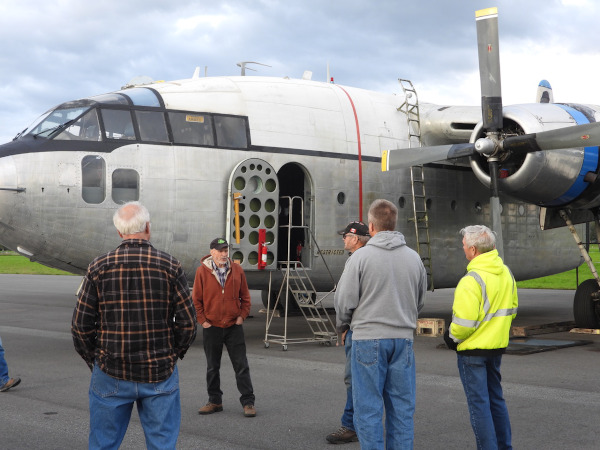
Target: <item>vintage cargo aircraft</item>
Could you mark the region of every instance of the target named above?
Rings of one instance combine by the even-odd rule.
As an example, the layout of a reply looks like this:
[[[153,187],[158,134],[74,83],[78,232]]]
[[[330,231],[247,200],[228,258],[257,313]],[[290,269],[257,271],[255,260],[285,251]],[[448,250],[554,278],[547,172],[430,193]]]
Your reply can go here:
[[[459,229],[469,224],[490,223],[502,235],[504,256],[518,281],[566,271],[579,265],[582,260],[567,229],[555,229],[560,210],[576,222],[590,219],[579,212],[597,212],[600,201],[598,177],[599,106],[551,103],[547,91],[539,103],[503,107],[501,100],[496,11],[486,10],[477,14],[482,79],[483,121],[480,107],[420,104],[411,82],[401,80],[402,94],[387,94],[306,79],[251,77],[194,77],[184,80],[131,85],[111,93],[68,102],[49,110],[11,142],[0,146],[0,243],[44,264],[82,274],[93,257],[115,247],[120,240],[110,221],[114,210],[124,201],[139,200],[151,210],[153,243],[180,258],[190,279],[214,236],[226,235],[231,244],[231,255],[245,267],[251,288],[267,291],[270,282],[282,284],[282,262],[297,261],[306,268],[317,291],[332,289],[347,260],[338,231],[352,220],[365,219],[367,207],[375,198],[387,198],[399,206],[399,227],[409,244],[420,251],[430,274],[430,288],[454,287],[466,269]],[[593,294],[599,287],[588,283],[576,293],[575,314],[580,326],[598,325],[599,317]],[[383,168],[405,168],[382,173]],[[490,201],[489,185],[495,193]]]

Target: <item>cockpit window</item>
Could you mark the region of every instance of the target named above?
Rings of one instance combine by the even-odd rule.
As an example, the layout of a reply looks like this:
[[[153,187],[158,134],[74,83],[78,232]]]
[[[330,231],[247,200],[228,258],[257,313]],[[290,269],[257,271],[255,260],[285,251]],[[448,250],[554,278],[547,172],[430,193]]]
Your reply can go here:
[[[129,105],[127,97],[117,93],[109,93],[91,97],[88,99],[101,103],[110,104]]]
[[[145,88],[132,88],[124,90],[118,92],[129,97],[135,106],[160,107],[161,104],[155,92],[149,89]]]
[[[97,111],[96,109],[92,109],[74,122],[57,135],[54,139],[57,140],[76,140],[99,141],[101,140],[100,126],[99,125]]]
[[[246,123],[244,117],[224,116],[215,116],[214,119],[218,147],[237,148],[246,148],[247,146]]]
[[[72,121],[76,119],[85,111],[90,107],[86,106],[84,107],[78,107],[59,109],[53,110],[40,121],[27,133],[36,137],[41,137],[50,138],[54,133],[58,132],[64,128],[70,126]]]
[[[105,138],[112,139],[135,140],[136,138],[135,132],[130,111],[129,110],[105,109],[101,109],[101,114],[104,127]]]
[[[138,123],[141,141],[145,141],[167,143],[169,142],[164,112],[148,111],[135,111],[136,118]]]
[[[212,122],[212,117],[205,114],[187,112],[170,112],[169,117],[173,134],[174,142],[178,144],[182,144],[206,146],[214,146],[214,140]]]

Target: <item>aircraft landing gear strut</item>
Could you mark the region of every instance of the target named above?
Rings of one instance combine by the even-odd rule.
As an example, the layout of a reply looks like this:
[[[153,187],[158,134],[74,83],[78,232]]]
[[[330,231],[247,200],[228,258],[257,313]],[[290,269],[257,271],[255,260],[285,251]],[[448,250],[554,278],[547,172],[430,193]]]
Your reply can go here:
[[[589,267],[594,279],[585,280],[578,286],[574,297],[573,310],[576,327],[581,328],[588,328],[595,329],[600,328],[600,277],[594,265],[573,224],[565,210],[560,210],[560,214],[572,234],[583,257]],[[600,246],[600,222],[597,210],[594,213],[599,248]]]

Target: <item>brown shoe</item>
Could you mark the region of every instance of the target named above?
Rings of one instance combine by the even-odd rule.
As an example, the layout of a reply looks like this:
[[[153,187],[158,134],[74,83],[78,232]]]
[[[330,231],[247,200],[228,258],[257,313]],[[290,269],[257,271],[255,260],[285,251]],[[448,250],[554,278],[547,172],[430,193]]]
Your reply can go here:
[[[0,392],[4,392],[16,386],[21,382],[21,378],[10,378],[6,383],[1,386],[0,387]]]
[[[243,410],[244,408],[244,413],[245,417],[255,417],[256,415],[256,410],[253,404],[247,404],[249,405],[244,405]]]
[[[358,438],[356,432],[347,428],[343,426],[336,431],[326,436],[326,440],[330,443],[335,444],[340,444],[353,442],[357,442]]]
[[[223,411],[223,405],[221,404],[215,404],[210,402],[198,410],[198,413],[201,415],[213,414],[214,413]]]

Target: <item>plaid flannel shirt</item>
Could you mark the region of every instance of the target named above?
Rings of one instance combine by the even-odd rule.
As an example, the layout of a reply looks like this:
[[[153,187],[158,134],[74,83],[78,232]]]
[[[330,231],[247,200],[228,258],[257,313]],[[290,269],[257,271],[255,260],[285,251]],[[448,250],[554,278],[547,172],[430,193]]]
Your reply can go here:
[[[139,239],[129,239],[123,241],[115,250],[96,258],[90,265],[78,293],[78,299],[72,321],[72,334],[76,350],[91,368],[97,363],[102,371],[115,378],[137,382],[151,383],[163,381],[172,374],[178,357],[182,358],[196,335],[196,314],[186,277],[179,262],[167,253],[157,250],[147,241]]]

